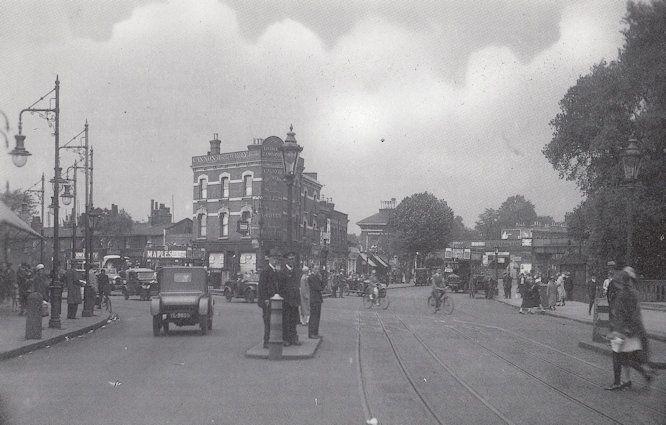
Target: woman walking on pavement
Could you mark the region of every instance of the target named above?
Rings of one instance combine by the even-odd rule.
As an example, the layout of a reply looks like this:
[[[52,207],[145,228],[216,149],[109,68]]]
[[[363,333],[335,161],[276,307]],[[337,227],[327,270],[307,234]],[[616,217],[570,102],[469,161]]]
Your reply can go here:
[[[555,310],[556,307],[558,294],[557,287],[554,277],[550,277],[548,281],[547,287],[548,309]]]
[[[556,283],[557,287],[559,303],[559,305],[564,306],[566,305],[566,292],[564,284],[564,274],[560,274],[560,275],[557,279]]]
[[[631,387],[629,367],[639,371],[646,381],[646,387],[650,384],[654,376],[654,372],[647,364],[649,355],[647,342],[647,335],[643,323],[637,293],[633,286],[637,278],[634,269],[626,266],[620,275],[620,279],[613,279],[610,285],[615,285],[618,291],[611,306],[613,313],[611,320],[611,332],[608,336],[611,341],[611,345],[613,352],[613,364],[614,380],[613,385],[606,389],[613,391]],[[624,365],[625,371],[625,381],[621,382],[621,370]]]
[[[310,290],[308,282],[309,274],[309,269],[307,266],[303,266],[302,271],[302,275],[300,281],[300,295],[301,299],[300,312],[300,322],[302,326],[307,326],[309,321],[310,315]]]

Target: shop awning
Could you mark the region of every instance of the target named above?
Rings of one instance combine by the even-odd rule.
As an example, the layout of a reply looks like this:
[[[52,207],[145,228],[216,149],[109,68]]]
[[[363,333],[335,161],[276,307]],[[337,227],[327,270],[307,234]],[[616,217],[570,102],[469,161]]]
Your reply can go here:
[[[361,259],[365,262],[371,267],[377,267],[377,265],[373,260],[372,258],[371,258],[367,255],[363,253],[360,254]]]
[[[375,261],[383,267],[385,268],[389,268],[389,266],[386,261],[383,260],[380,256],[376,255],[374,255],[373,258]]]
[[[27,238],[32,237],[41,238],[41,236],[15,214],[4,202],[0,202],[0,238],[14,239],[19,238]]]

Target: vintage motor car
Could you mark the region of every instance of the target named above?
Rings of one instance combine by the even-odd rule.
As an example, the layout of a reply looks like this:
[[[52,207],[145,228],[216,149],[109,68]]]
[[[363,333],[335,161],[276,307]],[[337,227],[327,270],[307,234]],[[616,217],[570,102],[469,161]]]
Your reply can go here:
[[[227,301],[231,302],[233,298],[242,298],[247,302],[252,303],[256,300],[259,278],[259,273],[247,273],[236,277],[238,278],[225,282],[224,295]]]
[[[126,275],[127,277],[121,289],[121,290],[126,300],[131,296],[138,295],[141,300],[150,300],[151,295],[155,295],[159,292],[158,289],[156,274],[152,269],[146,268],[133,268],[127,270]]]
[[[465,286],[461,277],[454,273],[451,273],[445,276],[445,285],[449,287],[451,291],[456,292],[462,292],[466,290]]]
[[[153,318],[153,335],[158,336],[162,330],[168,336],[170,323],[176,326],[199,326],[202,336],[212,329],[214,312],[213,308],[214,302],[208,290],[206,269],[202,267],[165,267],[160,270],[160,285],[158,295],[151,298],[150,311]]]

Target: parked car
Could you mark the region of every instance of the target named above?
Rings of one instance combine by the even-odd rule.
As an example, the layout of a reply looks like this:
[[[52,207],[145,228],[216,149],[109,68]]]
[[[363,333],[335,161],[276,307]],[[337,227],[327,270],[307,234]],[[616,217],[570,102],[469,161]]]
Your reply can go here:
[[[213,298],[208,291],[206,267],[165,267],[160,270],[160,285],[158,295],[151,299],[150,310],[153,320],[153,335],[158,336],[162,330],[168,336],[170,323],[179,326],[199,326],[201,335],[205,335],[213,326],[214,305]]]
[[[454,273],[451,273],[445,276],[445,285],[449,287],[451,291],[456,292],[464,292],[466,288],[460,276]]]
[[[248,273],[225,283],[224,291],[224,295],[229,302],[231,302],[233,298],[242,298],[247,302],[252,303],[256,300],[259,278],[259,273]]]
[[[141,300],[149,300],[152,295],[156,295],[159,291],[155,272],[151,269],[147,268],[134,268],[126,270],[126,274],[127,278],[121,289],[125,299],[129,299],[130,296],[139,295]]]

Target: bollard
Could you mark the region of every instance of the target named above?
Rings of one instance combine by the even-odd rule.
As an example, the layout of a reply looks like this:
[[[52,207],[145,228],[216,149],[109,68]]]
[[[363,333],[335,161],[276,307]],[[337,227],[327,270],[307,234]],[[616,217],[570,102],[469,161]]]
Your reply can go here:
[[[61,329],[61,322],[60,317],[62,302],[62,297],[63,287],[59,285],[50,285],[51,315],[49,321],[49,328]]]
[[[28,295],[27,302],[26,328],[25,337],[27,339],[42,339],[42,310],[43,296],[38,292],[33,292]]]
[[[279,294],[275,294],[270,300],[270,323],[269,346],[269,360],[282,360],[283,342],[282,334],[283,336],[283,299]]]
[[[95,302],[95,296],[96,296],[94,288],[87,284],[84,288],[84,301],[83,306],[82,317],[90,317],[94,315],[93,313]]]
[[[593,342],[606,342],[606,336],[610,330],[610,307],[606,297],[597,297],[594,305],[593,328]]]

